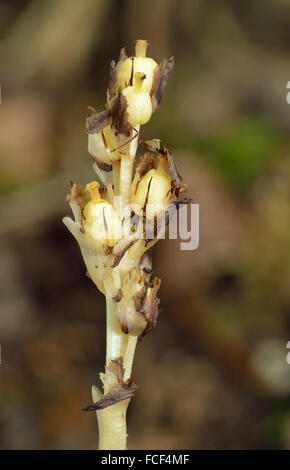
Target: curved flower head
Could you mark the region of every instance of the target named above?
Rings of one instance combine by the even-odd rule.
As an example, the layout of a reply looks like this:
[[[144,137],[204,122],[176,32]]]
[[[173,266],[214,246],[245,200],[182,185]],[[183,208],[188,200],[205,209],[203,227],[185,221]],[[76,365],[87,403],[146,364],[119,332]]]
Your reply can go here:
[[[94,158],[96,162],[103,170],[110,171],[112,164],[120,159],[127,153],[131,153],[128,144],[139,135],[139,126],[148,122],[152,114],[159,106],[167,86],[168,75],[174,65],[173,56],[169,60],[164,59],[159,65],[150,57],[146,57],[147,41],[143,40],[137,40],[135,46],[135,56],[128,58],[124,49],[121,50],[119,62],[112,61],[110,67],[110,78],[107,93],[107,110],[98,113],[90,106],[89,115],[86,122],[86,131],[88,135],[88,151]]]
[[[158,65],[152,58],[146,57],[147,41],[137,40],[135,46],[135,56],[128,58],[123,48],[118,64],[111,63],[106,109],[99,113],[89,106],[89,116],[86,122],[86,131],[88,135],[88,150],[94,160],[93,166],[102,184],[97,181],[90,182],[85,189],[76,184],[72,184],[71,193],[67,198],[75,218],[65,217],[63,221],[78,242],[87,270],[88,275],[105,296],[116,304],[116,312],[123,332],[130,335],[142,337],[155,325],[158,312],[158,304],[157,293],[161,279],[155,278],[151,280],[151,249],[158,241],[157,233],[159,220],[172,201],[178,202],[180,195],[187,189],[178,173],[172,154],[156,139],[144,142],[148,151],[140,157],[133,176],[135,156],[138,144],[139,127],[149,121],[152,114],[159,106],[166,89],[168,75],[173,65],[173,58],[163,61]],[[129,212],[117,210],[115,196],[119,197]],[[178,207],[173,205],[174,212]],[[111,172],[110,178],[105,176]]]

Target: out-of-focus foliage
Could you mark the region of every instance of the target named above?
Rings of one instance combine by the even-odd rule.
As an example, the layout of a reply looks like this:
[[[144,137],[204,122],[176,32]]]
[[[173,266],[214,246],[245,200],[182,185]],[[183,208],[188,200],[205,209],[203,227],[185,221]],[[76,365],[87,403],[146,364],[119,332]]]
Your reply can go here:
[[[104,363],[105,335],[104,300],[85,276],[85,269],[76,245],[61,224],[61,216],[68,211],[64,200],[72,179],[84,185],[92,176],[84,126],[88,103],[100,111],[104,106],[110,60],[118,57],[120,47],[126,46],[131,55],[135,38],[148,39],[151,54],[157,61],[174,54],[175,64],[161,108],[142,132],[142,138],[159,137],[176,155],[180,171],[189,185],[193,201],[200,204],[200,246],[195,252],[181,252],[178,241],[161,241],[154,256],[154,269],[162,278],[160,318],[156,328],[137,350],[133,375],[140,387],[129,411],[129,447],[134,448],[290,448],[290,367],[286,361],[286,344],[290,339],[290,267],[289,192],[290,170],[289,150],[290,108],[286,101],[286,85],[289,79],[290,3],[284,0],[226,0],[218,1],[164,0],[143,2],[110,0],[52,0],[48,2],[19,0],[0,3],[0,54],[1,76],[0,133],[0,338],[2,358],[0,369],[0,448],[93,448],[96,444],[97,425],[94,414],[84,414],[80,409],[91,401],[90,387]]]
[[[275,154],[279,148],[283,143],[283,137],[276,133],[278,132],[265,122],[258,116],[245,116],[240,119],[235,120],[231,125],[227,124],[225,129],[219,129],[216,134],[205,140],[200,144],[201,151],[203,151],[207,154],[209,159],[213,162],[231,184],[233,191],[238,190],[246,192],[252,182],[263,173],[267,171],[275,159]]]

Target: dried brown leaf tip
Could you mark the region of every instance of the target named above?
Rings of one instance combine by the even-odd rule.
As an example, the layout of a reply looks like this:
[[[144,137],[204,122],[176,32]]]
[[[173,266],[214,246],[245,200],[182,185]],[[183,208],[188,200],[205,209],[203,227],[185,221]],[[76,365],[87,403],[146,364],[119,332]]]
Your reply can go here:
[[[112,120],[112,126],[115,130],[117,134],[121,134],[129,137],[133,129],[132,125],[129,123],[128,118],[127,105],[127,101],[120,88],[119,88],[117,97],[113,100],[111,108]]]
[[[163,96],[167,88],[168,76],[173,67],[174,63],[174,59],[172,56],[171,58],[163,60],[154,71],[152,87],[150,94],[151,98],[152,106],[153,113],[159,106],[161,102]]]
[[[124,374],[123,359],[121,356],[113,360],[111,360],[110,364],[106,368],[109,372],[113,373],[113,374],[117,380],[118,383],[121,384],[123,383]]]
[[[112,165],[107,163],[102,160],[97,158],[98,157],[92,156],[91,157],[92,159],[98,166],[102,171],[108,172],[112,171]]]
[[[157,293],[160,287],[161,283],[161,279],[157,277],[154,277],[149,286],[140,308],[139,312],[141,313],[146,320],[147,324],[143,332],[138,336],[138,342],[140,343],[144,336],[148,335],[153,327],[156,325],[158,316],[158,310],[159,300],[157,296]]]
[[[88,106],[88,117],[90,117],[96,114],[97,114],[97,112],[95,108],[89,105]]]
[[[146,292],[145,280],[139,268],[133,268],[125,279],[122,292],[123,294],[122,300],[118,304],[116,312],[119,319],[122,331],[126,334],[131,334],[138,337],[146,327],[146,321],[143,315],[138,311]]]
[[[153,154],[149,152],[145,152],[145,154],[140,156],[139,161],[136,168],[136,171],[138,171],[141,178],[144,175],[153,168],[155,168],[155,159]]]
[[[120,51],[119,59],[119,63],[121,63],[127,59],[126,49],[124,46]]]
[[[89,115],[87,119],[86,120],[86,133],[89,134],[99,133],[100,132],[109,124],[111,116],[111,110],[106,110],[99,113],[92,114],[91,111],[92,107],[89,107]]]
[[[163,146],[162,142],[158,139],[153,139],[149,141],[140,140],[140,142],[144,144],[151,152],[153,152],[164,155],[167,159],[169,170],[176,184],[176,185],[180,186],[182,182],[182,178],[178,171],[173,155],[167,148]]]
[[[119,356],[119,358],[112,360],[107,368],[107,370],[113,374],[118,382],[110,389],[110,391],[106,394],[97,402],[84,408],[83,407],[83,411],[94,411],[103,409],[125,400],[130,399],[133,397],[138,387],[134,380],[130,379],[124,382],[123,380],[124,376],[123,358]]]
[[[107,92],[107,102],[109,103],[112,99],[116,97],[118,93],[118,83],[117,72],[118,66],[120,66],[127,58],[126,50],[125,47],[120,50],[119,60],[117,66],[115,60],[112,60],[110,64],[109,73],[109,80]]]
[[[129,249],[136,241],[137,240],[131,240],[123,246],[121,248],[119,251],[114,250],[115,259],[111,267],[113,268],[117,267],[120,262],[125,254]]]
[[[127,101],[125,97],[122,92],[121,88],[119,88],[116,97],[112,99],[109,103],[110,108],[101,112],[96,114],[92,112],[93,108],[89,106],[89,114],[86,120],[86,134],[93,134],[102,132],[106,126],[110,124],[114,131],[116,135],[122,134],[123,135],[129,137],[133,129],[132,125],[128,122]],[[113,87],[118,84],[111,82],[116,79],[114,74],[109,85],[109,89],[108,93],[113,93]]]
[[[112,60],[110,64],[109,75],[109,80],[107,92],[107,101],[110,102],[117,94],[118,87],[117,72],[116,64],[114,60]]]
[[[66,197],[66,201],[70,202],[74,202],[80,206],[82,208],[84,207],[87,202],[88,202],[89,198],[88,194],[85,189],[81,186],[75,183],[72,183],[71,192]]]

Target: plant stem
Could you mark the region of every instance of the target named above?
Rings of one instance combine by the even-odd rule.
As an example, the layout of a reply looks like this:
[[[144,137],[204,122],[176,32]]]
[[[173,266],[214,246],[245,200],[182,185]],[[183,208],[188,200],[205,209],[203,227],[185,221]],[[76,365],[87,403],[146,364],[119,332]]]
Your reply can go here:
[[[111,360],[124,355],[124,351],[127,337],[124,334],[121,329],[119,320],[116,314],[116,310],[117,304],[108,297],[106,297],[107,322],[106,341],[106,367],[110,364]],[[104,391],[107,393],[107,390]]]
[[[98,425],[99,429],[99,450],[126,450],[127,437],[126,414],[130,400],[125,400],[97,412]],[[106,297],[107,315],[107,326],[106,339],[107,343],[106,360],[107,367],[113,359],[122,356],[125,370],[124,380],[130,378],[134,356],[137,340],[136,336],[125,335],[121,330],[119,321],[116,314],[116,303],[112,301],[109,297]],[[106,394],[115,383],[111,383],[106,380],[106,376],[104,376],[104,393]],[[100,399],[100,393],[96,387],[93,387],[92,392],[94,403]]]
[[[99,431],[99,450],[126,450],[127,438],[126,413],[128,405],[130,400],[126,400],[115,404],[109,407],[102,410],[97,411],[97,415]],[[95,401],[94,388],[93,390],[93,398]]]
[[[130,378],[137,341],[138,337],[124,334],[121,329],[119,320],[116,314],[116,303],[112,301],[110,297],[106,295],[107,324],[106,339],[106,366],[108,367],[112,359],[115,359],[121,356],[123,358],[124,376],[124,382]],[[96,411],[97,415],[99,430],[99,450],[126,450],[127,437],[126,414],[130,399],[128,399],[110,406],[102,410]],[[121,196],[123,207],[130,203],[130,190],[134,160],[138,144],[138,137],[131,141],[128,149],[128,153],[121,157],[121,162],[113,163],[113,173],[114,193]],[[105,373],[104,378],[104,395],[116,384],[110,382]],[[98,401],[100,392],[93,386],[92,393],[94,402]],[[136,130],[139,134],[139,125]]]
[[[127,345],[124,356],[124,366],[125,370],[124,377],[124,381],[125,381],[130,378],[132,369],[135,352],[136,347],[138,338],[138,336],[134,336],[130,335],[128,337]]]
[[[120,178],[120,194],[122,198],[123,207],[128,206],[130,199],[130,188],[132,180],[132,175],[135,157],[138,146],[138,138],[139,134],[140,126],[136,126],[132,133],[131,138],[134,137],[127,146],[124,154],[121,159]],[[134,135],[135,131],[137,134]]]
[[[129,203],[130,188],[132,180],[132,173],[134,161],[134,155],[133,158],[130,154],[123,156],[121,160],[120,182],[121,188],[121,192],[123,207],[126,207]]]
[[[117,161],[112,164],[113,168],[113,178],[114,192],[115,196],[118,196],[120,192],[120,161]]]

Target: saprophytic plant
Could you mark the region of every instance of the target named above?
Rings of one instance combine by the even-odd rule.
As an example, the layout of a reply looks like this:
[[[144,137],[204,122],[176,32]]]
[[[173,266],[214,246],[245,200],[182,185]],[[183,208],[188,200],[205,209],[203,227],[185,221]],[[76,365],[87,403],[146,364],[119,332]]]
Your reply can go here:
[[[92,388],[93,403],[84,410],[96,410],[99,429],[99,449],[126,449],[127,434],[126,425],[126,410],[137,387],[131,376],[132,365],[136,346],[156,324],[159,302],[157,295],[161,279],[152,275],[152,248],[163,235],[173,214],[181,203],[188,203],[180,196],[187,190],[178,172],[172,155],[158,139],[140,141],[140,126],[146,123],[159,106],[167,85],[168,75],[174,65],[173,57],[158,64],[152,58],[146,57],[147,41],[137,40],[135,46],[135,56],[128,58],[125,49],[121,50],[118,63],[111,61],[106,109],[98,114],[91,106],[85,127],[88,137],[88,150],[93,160],[93,167],[100,181],[91,181],[84,189],[76,184],[72,184],[71,193],[67,196],[74,218],[64,217],[63,221],[78,242],[90,278],[106,298],[107,321],[106,342],[106,361],[105,372],[100,374],[104,389],[102,393],[95,384]],[[146,152],[135,162],[138,144],[144,145]]]

